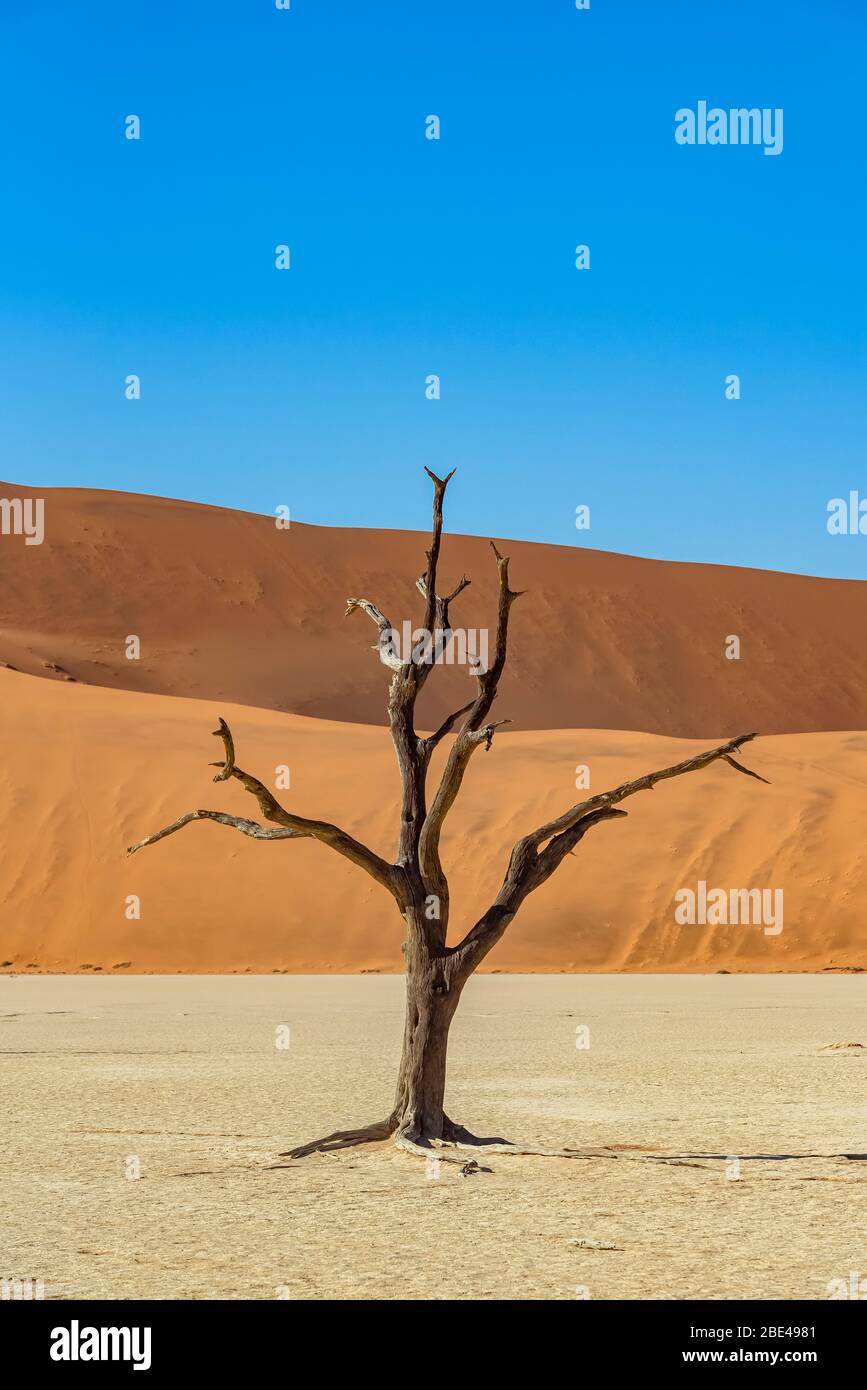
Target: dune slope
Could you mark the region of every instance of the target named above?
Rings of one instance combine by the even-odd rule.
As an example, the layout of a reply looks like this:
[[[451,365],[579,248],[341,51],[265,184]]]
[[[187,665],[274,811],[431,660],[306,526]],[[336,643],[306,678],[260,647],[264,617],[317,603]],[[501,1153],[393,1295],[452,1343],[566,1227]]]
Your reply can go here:
[[[222,700],[330,719],[382,725],[386,716],[383,671],[369,651],[376,631],[362,613],[344,621],[345,598],[357,595],[375,600],[395,625],[422,619],[414,582],[424,565],[425,534],[292,525],[281,532],[269,518],[167,499],[75,489],[38,489],[0,483],[0,496],[44,497],[46,534],[42,546],[25,546],[21,536],[0,538],[0,661],[49,680]],[[510,660],[498,707],[520,729],[634,729],[680,737],[731,736],[747,725],[769,734],[867,728],[867,584],[723,567],[669,563],[567,547],[501,541],[511,555],[513,583],[529,592],[514,609]],[[496,573],[484,540],[446,535],[440,564],[443,591],[467,572],[473,583],[454,606],[452,622],[476,630],[494,621]],[[465,667],[444,669],[425,691],[420,712],[432,727],[474,690]],[[740,660],[726,660],[724,643],[731,634],[741,639]],[[127,659],[126,638],[140,637],[141,659]]]
[[[220,712],[232,722],[240,764],[269,782],[279,764],[290,766],[291,788],[281,796],[302,814],[333,819],[390,857],[395,839],[397,779],[386,731],[198,700],[64,684],[0,670],[0,844],[0,959],[7,969],[77,970],[86,966],[137,971],[400,970],[402,924],[391,901],[368,877],[316,842],[255,843],[217,824],[194,824],[128,860],[124,848],[191,809],[205,807],[253,816],[258,810],[237,782],[214,785],[208,763],[221,752],[210,733]],[[770,787],[748,780],[720,764],[629,800],[629,818],[595,828],[547,885],[532,896],[486,964],[491,970],[606,971],[797,970],[867,966],[863,935],[867,858],[860,833],[867,780],[867,733],[817,733],[763,738],[749,748],[749,764],[773,781]],[[700,742],[623,732],[570,730],[514,733],[474,759],[444,837],[445,862],[452,881],[454,932],[465,930],[496,893],[514,839],[576,801],[575,765],[588,764],[593,792],[678,760],[729,731],[709,728]],[[701,880],[722,888],[783,888],[786,919],[780,935],[766,935],[760,926],[678,926],[674,920],[674,893]],[[126,916],[131,894],[141,899],[140,920]]]

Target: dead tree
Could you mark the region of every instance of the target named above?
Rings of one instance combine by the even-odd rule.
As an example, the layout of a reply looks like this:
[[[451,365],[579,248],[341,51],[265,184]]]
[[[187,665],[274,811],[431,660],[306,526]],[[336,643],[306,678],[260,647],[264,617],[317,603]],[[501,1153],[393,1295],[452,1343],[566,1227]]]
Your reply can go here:
[[[368,598],[348,598],[346,614],[359,609],[375,622],[380,634],[375,649],[392,674],[388,702],[389,725],[400,771],[401,801],[398,845],[394,862],[389,862],[334,824],[307,819],[285,809],[259,780],[237,767],[231,730],[221,717],[216,733],[225,746],[215,783],[235,777],[258,802],[264,819],[272,826],[213,810],[194,810],[129,849],[130,855],[197,820],[214,821],[259,840],[317,839],[362,869],[391,894],[405,923],[406,1020],[395,1101],[387,1118],[358,1130],[338,1131],[280,1156],[292,1158],[396,1136],[397,1145],[413,1151],[467,1147],[482,1143],[523,1153],[501,1140],[481,1141],[447,1116],[444,1110],[448,1032],[465,984],[499,940],[528,895],[543,885],[590,830],[603,822],[626,816],[617,803],[666,779],[705,768],[718,760],[763,782],[733,756],[754,734],[744,734],[722,745],[578,803],[520,839],[513,848],[500,890],[489,908],[455,945],[447,945],[450,909],[449,887],[440,852],[444,823],[458,795],[471,759],[479,748],[490,749],[497,726],[510,721],[489,719],[506,661],[510,611],[520,594],[509,587],[509,561],[492,545],[500,580],[495,639],[489,667],[478,672],[476,698],[447,718],[433,734],[419,735],[415,728],[415,704],[449,635],[449,607],[470,581],[464,576],[451,593],[441,597],[437,590],[444,494],[452,473],[442,480],[426,469],[434,485],[432,538],[425,572],[416,583],[425,603],[423,628],[429,640],[403,656],[396,649],[393,626]],[[427,780],[433,751],[451,734],[454,739],[429,806]],[[589,1154],[587,1150],[564,1150],[567,1155]]]

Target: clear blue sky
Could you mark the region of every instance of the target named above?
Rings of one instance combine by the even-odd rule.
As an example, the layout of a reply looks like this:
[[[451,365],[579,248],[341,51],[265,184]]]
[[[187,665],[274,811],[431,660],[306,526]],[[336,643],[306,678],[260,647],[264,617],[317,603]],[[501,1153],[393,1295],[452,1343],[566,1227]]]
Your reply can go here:
[[[596,1],[583,13],[569,0],[294,0],[287,14],[266,0],[70,4],[4,6],[0,68],[2,215],[0,226],[0,476],[13,481],[136,490],[267,512],[285,502],[296,519],[328,524],[423,528],[430,496],[421,468],[460,469],[449,495],[448,528],[651,555],[865,578],[867,537],[829,537],[825,503],[856,488],[866,497],[865,204],[867,9],[855,0]],[[706,100],[712,105],[784,108],[784,149],[679,147],[673,139],[675,110]],[[591,271],[575,271],[573,247],[590,243]],[[292,270],[274,270],[274,246],[291,245]],[[591,505],[591,531],[575,532],[575,505]],[[442,375],[442,400],[425,400],[426,374]],[[142,400],[124,400],[126,374],[142,377]],[[726,374],[741,375],[742,400],[724,399]],[[424,139],[424,116],[441,116],[442,140]],[[142,140],[124,139],[126,115],[141,116]]]

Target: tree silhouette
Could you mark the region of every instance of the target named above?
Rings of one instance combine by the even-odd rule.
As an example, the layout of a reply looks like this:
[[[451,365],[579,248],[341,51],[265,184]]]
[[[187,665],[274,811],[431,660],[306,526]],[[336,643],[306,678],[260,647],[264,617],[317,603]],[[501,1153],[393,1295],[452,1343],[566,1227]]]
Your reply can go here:
[[[464,576],[453,591],[442,598],[436,589],[445,491],[454,471],[442,480],[426,469],[434,485],[432,538],[425,572],[416,583],[424,601],[423,640],[408,654],[398,652],[392,625],[374,603],[365,598],[348,598],[346,614],[361,610],[377,624],[379,660],[392,671],[388,700],[389,725],[400,771],[401,797],[398,846],[394,862],[389,862],[333,823],[307,819],[286,810],[259,780],[237,767],[232,733],[222,717],[214,734],[223,740],[224,756],[214,782],[235,778],[254,796],[268,825],[217,811],[194,810],[129,849],[130,855],[197,820],[212,820],[258,840],[315,838],[363,869],[391,894],[405,923],[406,1020],[395,1100],[387,1119],[355,1130],[337,1131],[280,1156],[294,1158],[395,1136],[399,1147],[459,1162],[458,1150],[546,1152],[512,1145],[501,1139],[480,1140],[445,1114],[444,1105],[449,1027],[466,983],[503,934],[528,895],[544,884],[589,831],[602,822],[625,816],[618,803],[669,778],[700,770],[719,760],[760,781],[766,781],[737,761],[733,755],[756,735],[747,733],[677,764],[586,799],[527,834],[514,845],[500,890],[490,907],[455,945],[447,945],[451,895],[439,851],[443,826],[459,792],[471,758],[479,748],[490,749],[496,728],[509,720],[488,720],[506,662],[510,611],[520,593],[509,588],[509,562],[491,542],[499,575],[499,599],[492,658],[487,669],[477,671],[477,696],[427,736],[416,734],[414,717],[417,698],[450,640],[449,607],[470,581]],[[440,780],[428,808],[427,778],[433,752],[442,741],[455,734]],[[586,1155],[593,1151],[565,1149],[563,1155]]]

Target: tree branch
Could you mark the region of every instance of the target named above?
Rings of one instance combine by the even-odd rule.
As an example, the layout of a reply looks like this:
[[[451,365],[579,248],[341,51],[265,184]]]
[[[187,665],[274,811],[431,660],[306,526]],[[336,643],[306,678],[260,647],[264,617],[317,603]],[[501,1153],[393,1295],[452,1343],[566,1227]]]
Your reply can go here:
[[[484,722],[496,697],[499,681],[506,662],[509,616],[512,605],[522,591],[511,591],[508,581],[509,558],[502,556],[495,545],[491,542],[498,569],[499,587],[497,624],[492,662],[486,671],[477,674],[478,694],[468,708],[467,717],[451,749],[438,789],[424,823],[420,839],[420,868],[425,882],[433,892],[439,892],[445,882],[439,851],[442,829],[445,819],[459,792],[468,763],[476,748],[483,744],[489,750],[495,727],[505,720],[488,725]]]
[[[716,760],[722,759],[739,771],[762,781],[766,780],[735,762],[731,755],[757,736],[754,732],[736,737],[725,744],[704,752],[666,769],[651,773],[575,805],[561,816],[540,827],[529,838],[536,845],[569,828],[588,812],[598,807],[613,805],[640,791],[652,789],[658,782],[704,768]]]
[[[460,709],[449,715],[435,732],[427,737],[419,739],[419,746],[427,760],[433,750],[446,735],[451,732],[458,720],[473,707],[474,701],[470,701]]]
[[[740,772],[764,782],[768,780],[737,763],[731,755],[757,736],[753,733],[740,736],[722,745],[667,768],[651,773],[575,805],[561,816],[546,823],[517,842],[512,852],[503,884],[493,905],[455,948],[460,974],[470,974],[502,935],[527,895],[547,881],[592,826],[607,820],[624,817],[627,813],[616,808],[617,803],[643,790],[651,790],[658,782],[704,768],[718,760],[723,760]]]
[[[428,633],[433,631],[435,624],[437,599],[436,590],[436,578],[442,531],[443,517],[443,500],[446,488],[455,470],[451,470],[444,479],[440,479],[430,469],[424,468],[434,485],[433,517],[431,546],[427,553],[427,567],[425,579],[425,595],[426,601],[424,621],[424,627]]]
[[[447,606],[472,583],[469,577],[464,574],[452,592],[444,597],[437,595],[437,603],[443,605],[447,616]],[[427,580],[425,575],[421,575],[416,582],[416,587],[423,597],[427,598],[428,591],[427,586]]]
[[[425,777],[429,753],[415,732],[414,723],[415,702],[434,665],[433,634],[438,615],[446,620],[437,624],[444,629],[447,625],[448,601],[438,597],[436,591],[437,566],[441,541],[443,497],[454,470],[443,479],[426,469],[434,485],[432,536],[425,575],[416,583],[425,600],[424,628],[431,649],[405,665],[394,675],[389,692],[389,722],[401,778],[402,798],[397,864],[409,876],[415,901],[420,901],[425,891],[418,865],[418,844],[426,813]],[[431,936],[442,934],[446,927],[431,925]],[[443,896],[443,909],[447,916],[447,895]],[[455,593],[466,587],[462,579]]]
[[[454,469],[443,479],[438,478],[431,470],[425,469],[434,484],[433,518],[431,547],[425,552],[428,562],[426,572],[415,583],[425,600],[424,632],[430,635],[431,649],[430,656],[425,652],[413,663],[411,654],[405,654],[403,660],[395,648],[394,631],[391,623],[374,603],[364,598],[347,598],[345,617],[357,609],[364,611],[376,624],[379,630],[379,638],[376,648],[382,662],[396,673],[401,673],[405,666],[411,665],[415,667],[417,688],[424,683],[443,645],[442,637],[438,651],[433,649],[433,634],[438,630],[446,634],[449,625],[448,604],[471,583],[464,575],[454,590],[444,598],[436,594],[436,574],[442,535],[443,499],[447,485],[454,473]]]
[[[207,819],[231,827],[252,838],[262,840],[279,840],[300,837],[300,832],[284,828],[270,829],[248,819],[229,815],[221,812],[199,809],[186,814],[159,831],[128,848],[126,853],[131,856],[141,849],[158,841],[175,832],[195,820]]]
[[[229,727],[223,718],[219,717],[217,730],[213,731],[213,735],[219,737],[223,740],[225,752],[224,764],[221,771],[214,778],[214,783],[227,780],[231,775],[235,765],[235,755],[234,742]]]
[[[495,730],[502,725],[513,722],[509,717],[488,723],[479,730],[466,734],[467,741],[474,746],[484,746],[485,751],[490,751]]]
[[[381,662],[395,672],[400,672],[404,664],[394,647],[394,630],[390,622],[375,605],[366,599],[348,598],[344,616],[348,616],[356,609],[361,609],[376,623],[380,634],[377,645],[372,649],[378,651]]]
[[[225,756],[224,762],[210,764],[221,769],[214,778],[215,782],[235,778],[256,798],[266,819],[283,827],[282,831],[270,831],[253,821],[216,812],[200,810],[190,812],[162,830],[131,847],[130,854],[163,838],[194,820],[211,819],[232,827],[253,838],[268,839],[313,838],[327,845],[365,871],[391,893],[403,911],[406,900],[405,883],[400,871],[339,827],[328,822],[309,819],[288,812],[259,780],[238,768],[234,761],[234,742],[228,724],[220,717],[218,729],[213,734],[224,742]]]
[[[449,612],[449,606],[453,599],[472,583],[465,574],[452,593],[444,597],[436,595],[433,628],[425,629],[429,641],[429,654],[425,653],[425,659],[418,664],[424,668],[419,673],[419,686],[424,683],[433,665],[437,664],[447,648],[452,637]],[[416,583],[416,588],[427,600],[427,582],[425,576],[420,576]]]

